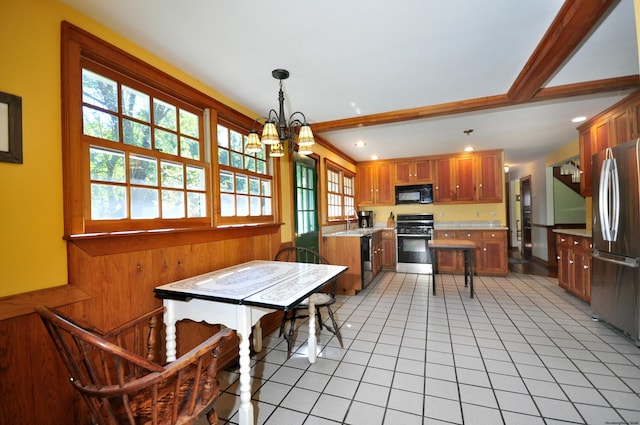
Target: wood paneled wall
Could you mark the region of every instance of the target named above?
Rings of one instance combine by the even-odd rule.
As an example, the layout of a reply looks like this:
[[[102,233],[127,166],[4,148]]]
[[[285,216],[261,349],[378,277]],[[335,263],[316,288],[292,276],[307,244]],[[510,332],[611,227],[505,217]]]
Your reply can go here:
[[[68,242],[69,282],[89,295],[88,300],[62,306],[57,309],[70,317],[83,319],[103,329],[109,329],[161,304],[154,296],[153,289],[159,285],[254,259],[272,259],[280,246],[280,226],[274,226],[265,230],[245,232],[228,239],[193,234],[191,238],[187,236],[166,235],[142,242],[130,237],[127,243],[99,241]],[[67,381],[66,372],[42,323],[35,313],[0,321],[0,425],[28,425],[37,424],[58,425],[91,424],[83,403]],[[217,326],[181,322],[178,328],[180,354],[216,332]],[[234,359],[237,353],[237,341],[232,341],[227,348],[222,363]],[[262,323],[266,331],[280,323],[272,316],[269,323]]]

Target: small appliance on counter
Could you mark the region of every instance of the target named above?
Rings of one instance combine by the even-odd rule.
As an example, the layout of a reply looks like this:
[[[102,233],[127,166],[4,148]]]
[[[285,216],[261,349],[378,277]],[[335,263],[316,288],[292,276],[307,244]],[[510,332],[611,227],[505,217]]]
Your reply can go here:
[[[359,211],[358,213],[359,223],[359,227],[362,228],[368,228],[373,227],[374,223],[374,215],[373,211],[369,210],[364,210],[366,211]]]

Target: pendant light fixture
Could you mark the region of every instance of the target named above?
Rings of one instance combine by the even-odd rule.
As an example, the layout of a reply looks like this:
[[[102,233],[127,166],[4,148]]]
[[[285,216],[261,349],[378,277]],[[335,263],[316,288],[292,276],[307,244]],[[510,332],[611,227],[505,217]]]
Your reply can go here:
[[[247,143],[245,149],[246,152],[261,152],[264,145],[269,147],[269,155],[272,157],[280,157],[284,156],[284,146],[288,144],[289,153],[297,149],[297,153],[305,155],[313,153],[311,147],[315,142],[313,134],[304,114],[297,111],[291,114],[287,121],[284,112],[284,105],[283,80],[287,79],[290,75],[288,71],[284,69],[276,69],[272,71],[272,76],[279,81],[279,108],[278,113],[272,108],[266,118],[258,118],[254,123],[254,127],[248,135]],[[256,123],[260,120],[265,120],[261,138],[255,128]],[[296,117],[302,116],[302,120]]]

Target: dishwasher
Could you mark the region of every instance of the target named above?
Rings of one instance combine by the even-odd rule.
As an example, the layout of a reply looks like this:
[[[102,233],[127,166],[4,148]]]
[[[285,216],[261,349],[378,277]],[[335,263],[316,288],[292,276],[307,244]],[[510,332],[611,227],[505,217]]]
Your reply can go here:
[[[361,253],[362,287],[363,289],[371,282],[373,278],[372,261],[372,235],[365,235],[360,238]]]

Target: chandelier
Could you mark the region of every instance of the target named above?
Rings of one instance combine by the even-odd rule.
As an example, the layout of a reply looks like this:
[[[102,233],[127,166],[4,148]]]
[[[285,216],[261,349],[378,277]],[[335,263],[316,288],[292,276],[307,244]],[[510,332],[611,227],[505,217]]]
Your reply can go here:
[[[247,143],[245,149],[246,152],[256,153],[262,151],[263,144],[269,146],[269,155],[272,157],[280,157],[284,156],[284,145],[288,142],[289,151],[293,152],[297,145],[297,153],[307,155],[312,153],[311,146],[315,143],[313,134],[304,114],[296,111],[290,115],[287,122],[284,111],[284,94],[282,89],[283,81],[289,77],[289,72],[284,69],[276,69],[272,71],[272,76],[279,81],[279,111],[277,112],[273,109],[270,110],[267,117],[258,118],[254,123],[254,127],[248,135]],[[255,125],[261,120],[265,120],[261,138],[255,129]],[[298,115],[302,117],[302,120],[297,118]]]

